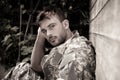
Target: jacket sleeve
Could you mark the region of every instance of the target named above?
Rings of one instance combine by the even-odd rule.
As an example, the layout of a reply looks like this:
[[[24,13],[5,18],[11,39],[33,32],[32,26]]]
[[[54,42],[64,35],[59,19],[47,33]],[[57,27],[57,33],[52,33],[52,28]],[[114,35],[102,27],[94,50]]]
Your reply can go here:
[[[69,69],[68,76],[68,80],[95,80],[95,54],[93,49],[90,44],[88,44],[85,42],[81,43],[81,44],[79,48],[73,48],[73,50],[71,54],[75,54],[75,59],[69,63]]]
[[[95,80],[95,54],[93,49],[90,44],[85,43],[87,42],[82,42],[81,44],[77,46],[78,45],[74,46],[70,46],[72,47],[68,50],[66,51],[68,51],[66,57],[65,55],[61,63],[60,68],[65,67],[67,66],[68,72],[67,74],[68,76],[66,80]]]

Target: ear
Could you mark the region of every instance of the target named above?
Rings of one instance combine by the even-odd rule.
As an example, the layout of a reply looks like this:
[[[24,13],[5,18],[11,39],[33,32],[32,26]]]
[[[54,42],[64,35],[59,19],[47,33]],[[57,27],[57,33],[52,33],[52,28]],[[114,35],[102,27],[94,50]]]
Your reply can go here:
[[[62,23],[63,23],[64,28],[67,29],[69,28],[69,22],[66,18]]]

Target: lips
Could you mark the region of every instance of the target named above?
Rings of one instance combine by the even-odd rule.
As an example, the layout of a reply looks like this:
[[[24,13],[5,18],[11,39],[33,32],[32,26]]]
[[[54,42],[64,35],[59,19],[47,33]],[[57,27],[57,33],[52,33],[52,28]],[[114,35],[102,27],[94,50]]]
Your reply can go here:
[[[55,42],[56,37],[50,37],[49,40],[51,43]]]
[[[48,40],[53,43],[55,40],[53,39]]]

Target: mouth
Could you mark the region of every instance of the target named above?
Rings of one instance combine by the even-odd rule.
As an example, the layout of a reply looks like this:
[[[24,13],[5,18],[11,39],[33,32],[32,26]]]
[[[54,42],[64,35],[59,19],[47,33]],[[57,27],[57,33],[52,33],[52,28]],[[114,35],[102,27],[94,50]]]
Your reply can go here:
[[[54,43],[56,41],[54,40],[50,40],[49,39],[50,43]]]
[[[55,41],[55,37],[51,38],[49,40],[50,43],[54,43]]]

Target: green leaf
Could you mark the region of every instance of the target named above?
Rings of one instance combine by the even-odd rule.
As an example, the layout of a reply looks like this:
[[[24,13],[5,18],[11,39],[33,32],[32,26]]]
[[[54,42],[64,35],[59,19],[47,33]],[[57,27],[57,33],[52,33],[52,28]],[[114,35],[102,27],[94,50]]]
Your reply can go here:
[[[21,50],[23,50],[27,49],[27,46],[22,46]]]
[[[0,41],[4,44],[1,45],[7,45],[11,43],[12,41],[12,39],[8,39],[8,40],[4,42],[5,41]]]
[[[24,51],[20,54],[23,55],[27,55],[31,53],[32,53],[32,51],[33,47],[29,47],[23,46],[21,50],[22,50]]]
[[[9,38],[10,40],[11,35],[9,34],[5,36],[2,42],[4,42],[8,41]]]
[[[29,34],[28,36],[28,40],[35,40],[36,39],[36,35]]]
[[[11,25],[9,24],[4,28],[7,30],[9,30],[11,27]]]
[[[30,57],[26,57],[28,58],[25,58],[21,61],[24,62],[30,61]]]
[[[22,14],[24,14],[28,11],[26,10],[24,10],[23,9]]]
[[[7,51],[13,44],[14,43],[10,43],[6,48],[5,51]]]
[[[15,26],[11,28],[12,31],[17,32],[19,28],[16,26]]]
[[[20,42],[19,43],[18,45],[20,46],[25,44],[29,41],[28,40],[24,40]]]
[[[20,32],[16,34],[16,37],[23,35],[23,34],[24,33]]]
[[[24,7],[23,3],[22,5],[19,6],[23,9]]]

